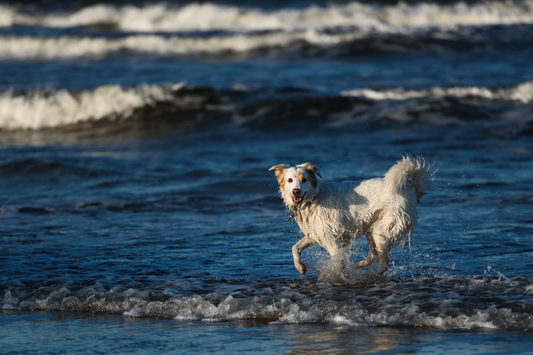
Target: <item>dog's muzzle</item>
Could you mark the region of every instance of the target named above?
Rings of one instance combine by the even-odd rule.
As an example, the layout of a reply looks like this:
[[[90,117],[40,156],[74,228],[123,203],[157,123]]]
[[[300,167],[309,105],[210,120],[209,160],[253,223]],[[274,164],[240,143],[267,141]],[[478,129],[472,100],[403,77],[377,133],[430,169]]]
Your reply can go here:
[[[295,204],[299,204],[303,202],[304,198],[305,198],[306,192],[301,196],[300,197],[301,191],[298,189],[294,189],[292,192],[291,196],[292,200]]]

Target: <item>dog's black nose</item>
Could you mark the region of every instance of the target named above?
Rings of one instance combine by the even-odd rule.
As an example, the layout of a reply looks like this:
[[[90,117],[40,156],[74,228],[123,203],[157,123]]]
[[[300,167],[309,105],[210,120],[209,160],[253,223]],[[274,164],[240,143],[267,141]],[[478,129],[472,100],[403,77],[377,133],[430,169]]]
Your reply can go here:
[[[293,193],[294,196],[299,196],[300,192],[300,190],[298,189],[293,189],[292,193]]]

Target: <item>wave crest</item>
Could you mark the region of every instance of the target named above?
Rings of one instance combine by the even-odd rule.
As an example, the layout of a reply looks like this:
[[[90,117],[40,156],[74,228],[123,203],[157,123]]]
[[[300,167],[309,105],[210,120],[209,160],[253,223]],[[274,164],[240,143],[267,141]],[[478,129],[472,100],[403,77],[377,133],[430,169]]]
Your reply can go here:
[[[73,58],[85,56],[90,57],[101,57],[125,50],[133,52],[150,53],[161,55],[193,55],[229,53],[240,55],[247,54],[263,49],[287,48],[302,43],[325,48],[355,40],[360,37],[357,33],[337,34],[325,34],[311,30],[303,32],[256,34],[241,34],[228,36],[202,37],[165,37],[154,35],[136,35],[119,38],[97,38],[64,36],[57,38],[44,38],[25,36],[0,36],[0,59],[44,59],[48,60]]]
[[[485,87],[453,87],[449,88],[435,87],[427,89],[417,90],[408,90],[401,88],[378,90],[366,88],[344,91],[340,94],[344,96],[363,97],[373,100],[406,100],[427,97],[437,98],[450,97],[473,97],[491,100],[502,100],[515,101],[523,104],[527,104],[533,102],[533,81],[529,81],[513,87],[507,88],[499,88],[493,89]]]
[[[343,92],[339,96],[315,97],[313,90],[295,97],[290,95],[291,88],[279,88],[280,97],[275,100],[265,99],[260,91],[241,91],[237,87],[233,90],[219,91],[209,88],[189,86],[183,82],[161,85],[144,84],[129,88],[118,85],[105,85],[95,89],[77,92],[66,90],[44,92],[40,91],[18,94],[8,91],[0,95],[0,129],[8,130],[49,128],[103,120],[115,121],[136,117],[148,119],[168,113],[173,118],[195,117],[199,113],[207,113],[218,122],[227,121],[251,126],[299,119],[313,119],[333,126],[356,122],[381,121],[409,122],[417,120],[428,125],[465,124],[474,119],[485,120],[495,119],[491,124],[516,126],[519,132],[529,132],[530,116],[522,114],[533,101],[533,80],[511,87],[496,88],[476,87],[456,87],[446,88],[438,87],[416,90],[402,88],[386,89],[361,88]],[[457,98],[506,101],[501,103],[519,109],[504,115],[498,110],[493,112],[485,109],[481,113],[479,104],[472,100],[461,102],[442,100],[447,98]],[[388,101],[406,101],[403,108],[389,107]],[[428,106],[427,100],[432,100],[436,104]],[[444,117],[440,110],[450,110]],[[418,115],[410,114],[413,109],[417,111]],[[289,96],[282,96],[288,90]]]
[[[62,89],[53,93],[39,92],[34,92],[24,95],[15,95],[11,90],[0,95],[0,128],[9,130],[18,129],[36,129],[69,125],[92,120],[99,120],[104,118],[112,120],[131,116],[134,111],[139,108],[156,104],[156,102],[173,100],[172,91],[180,88],[183,84],[179,83],[168,87],[144,84],[131,88],[124,88],[118,85],[101,86],[92,91],[82,91],[77,93]]]
[[[320,284],[321,291],[317,293],[309,289],[281,285],[274,290],[267,288],[254,289],[254,296],[245,296],[239,291],[228,294],[211,293],[204,295],[176,295],[168,290],[161,292],[113,289],[108,291],[90,287],[75,291],[60,287],[46,291],[41,289],[28,293],[24,290],[6,290],[0,300],[0,309],[20,310],[72,311],[121,314],[132,317],[160,317],[192,321],[213,321],[257,319],[280,323],[338,323],[353,326],[413,326],[446,329],[466,329],[489,328],[532,330],[533,324],[529,300],[523,297],[513,305],[509,305],[500,295],[504,292],[519,298],[530,283],[522,277],[516,280],[476,279],[449,277],[402,283],[402,293],[394,292],[396,283],[369,285],[362,289],[336,291],[332,284]],[[483,297],[490,297],[491,301],[484,304],[470,294],[473,288]],[[434,288],[435,292],[418,294],[421,283],[427,288]],[[319,297],[324,291],[335,292],[335,297]],[[453,290],[454,299],[445,298],[451,293],[442,291]],[[506,304],[499,308],[493,304]]]
[[[269,11],[257,8],[232,6],[209,3],[193,3],[178,7],[163,3],[146,5],[141,7],[133,6],[116,7],[111,5],[97,4],[72,12],[33,14],[20,9],[1,5],[0,26],[40,26],[58,28],[82,26],[111,26],[124,31],[147,32],[202,31],[224,30],[231,31],[283,30],[321,29],[343,26],[356,26],[363,29],[392,32],[397,32],[404,28],[412,28],[440,26],[444,27],[468,25],[478,26],[484,25],[533,23],[533,0],[525,1],[495,1],[471,4],[461,2],[445,5],[430,3],[386,5],[373,5],[356,2],[318,6],[314,5],[299,9],[285,8]]]

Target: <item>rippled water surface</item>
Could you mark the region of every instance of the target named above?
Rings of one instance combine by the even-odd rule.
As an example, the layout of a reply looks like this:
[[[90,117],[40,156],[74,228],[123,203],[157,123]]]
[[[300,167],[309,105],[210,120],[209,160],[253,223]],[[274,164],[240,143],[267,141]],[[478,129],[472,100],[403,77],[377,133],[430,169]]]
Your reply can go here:
[[[316,353],[527,353],[532,346],[533,314],[533,191],[533,73],[529,64],[533,9],[530,1],[384,4],[375,2],[243,4],[239,2],[195,4],[127,3],[85,5],[69,1],[28,5],[0,4],[0,303],[0,346],[5,353],[105,352]],[[376,268],[349,272],[347,284],[340,279],[326,252],[317,246],[306,250],[302,257],[310,272],[303,278],[293,266],[291,248],[303,235],[287,220],[271,165],[310,162],[319,167],[324,181],[359,180],[381,176],[405,153],[420,155],[439,168],[429,191],[419,206],[420,222],[410,244],[393,250],[391,268],[381,278],[374,275]],[[368,254],[364,237],[351,246],[350,261],[356,262]]]
[[[168,320],[95,315],[80,315],[68,313],[43,314],[37,313],[12,316],[4,313],[0,318],[0,335],[6,335],[2,330],[8,327],[20,337],[12,337],[10,344],[11,349],[20,349],[28,345],[38,347],[44,353],[67,352],[92,353],[99,352],[140,354],[148,352],[167,353],[188,353],[192,352],[225,354],[231,352],[262,354],[307,352],[332,354],[345,353],[388,353],[447,354],[451,352],[486,354],[499,354],[510,351],[517,354],[529,354],[531,335],[519,332],[485,331],[471,332],[446,332],[435,330],[383,327],[376,328],[360,327],[349,327],[333,324],[287,324],[281,325],[250,321],[218,322],[177,322]],[[109,345],[106,349],[96,339],[106,339]]]

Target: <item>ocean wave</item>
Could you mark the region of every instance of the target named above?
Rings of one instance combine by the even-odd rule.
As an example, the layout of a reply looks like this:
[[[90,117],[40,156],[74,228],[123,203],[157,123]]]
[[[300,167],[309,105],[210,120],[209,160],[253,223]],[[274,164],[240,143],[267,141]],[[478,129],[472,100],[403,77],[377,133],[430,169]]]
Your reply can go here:
[[[172,101],[174,97],[172,92],[180,89],[184,84],[178,83],[173,85],[166,86],[150,85],[145,84],[130,88],[124,88],[118,85],[108,85],[99,87],[94,90],[74,92],[63,89],[53,92],[33,92],[23,95],[16,95],[10,90],[0,95],[0,129],[12,130],[17,129],[36,129],[69,125],[89,121],[95,121],[103,118],[113,120],[130,117],[136,109],[154,105],[158,102]]]
[[[470,97],[492,100],[505,100],[518,102],[524,104],[530,104],[533,100],[533,81],[528,81],[513,87],[505,88],[469,87],[452,87],[448,88],[436,87],[419,90],[409,90],[402,88],[389,89],[379,90],[367,88],[349,90],[341,92],[342,96],[362,97],[377,101],[384,100],[405,100],[428,97],[432,98],[455,97],[459,98]]]
[[[367,30],[389,32],[398,32],[403,28],[468,26],[533,23],[533,1],[507,1],[494,1],[470,4],[462,2],[445,5],[429,3],[386,5],[369,4],[358,2],[322,6],[312,5],[305,8],[285,8],[269,11],[257,8],[215,4],[211,3],[192,3],[180,7],[159,3],[142,6],[117,6],[102,4],[88,6],[76,11],[35,14],[20,7],[1,5],[0,18],[0,27],[21,26],[38,26],[59,28],[83,26],[111,26],[123,31],[146,32],[205,31],[221,30],[238,31],[289,30],[320,29],[344,26],[355,26]]]
[[[242,34],[225,36],[203,37],[166,37],[154,35],[134,35],[121,38],[99,38],[64,36],[57,38],[47,38],[24,36],[0,36],[0,60],[19,59],[65,59],[85,56],[90,57],[100,57],[126,50],[131,52],[148,53],[160,55],[205,55],[230,53],[238,55],[245,55],[261,50],[277,50],[282,47],[291,52],[291,46],[311,45],[320,48],[326,48],[359,39],[360,35],[356,33],[332,34],[320,33],[313,30],[303,32],[256,34]]]
[[[151,54],[162,56],[209,56],[216,55],[246,57],[265,55],[278,57],[295,56],[313,56],[336,57],[372,52],[399,52],[412,50],[439,51],[473,51],[477,49],[483,50],[501,46],[526,47],[531,44],[532,25],[527,25],[518,29],[499,28],[486,35],[483,28],[476,30],[466,27],[449,30],[444,29],[422,31],[407,34],[389,33],[363,32],[356,28],[348,28],[332,30],[309,29],[305,30],[238,33],[218,33],[206,35],[176,35],[136,34],[109,37],[73,36],[68,35],[47,37],[23,35],[0,35],[0,60],[22,59],[27,60],[62,60],[81,57],[90,58],[101,58],[122,52]]]
[[[71,292],[67,287],[49,288],[43,287],[33,291],[20,286],[6,290],[0,300],[0,309],[34,311],[66,311],[121,314],[131,317],[156,317],[192,321],[215,321],[253,319],[281,323],[338,323],[351,326],[412,326],[445,329],[474,329],[479,328],[532,330],[533,326],[529,296],[530,283],[527,279],[442,277],[435,279],[421,280],[397,284],[391,281],[386,284],[367,285],[364,289],[348,290],[336,290],[335,285],[319,284],[320,292],[299,287],[295,284],[281,285],[274,290],[268,286],[248,291],[255,296],[245,296],[240,290],[227,294],[219,293],[180,295],[167,290],[157,292],[132,289],[123,290],[115,289],[107,290],[90,287]],[[513,295],[515,302],[507,304],[507,296],[500,298],[500,294]],[[431,289],[436,292],[416,294],[423,283],[425,291]],[[394,292],[396,287],[401,287],[401,293]],[[326,292],[333,292],[335,297],[328,296]]]
[[[0,130],[36,129],[49,128],[103,120],[119,121],[136,117],[148,119],[159,112],[169,112],[173,117],[186,119],[185,113],[213,112],[217,122],[227,121],[240,125],[261,127],[275,123],[289,122],[298,119],[313,119],[332,126],[345,124],[354,121],[388,121],[407,122],[416,121],[430,125],[465,124],[473,120],[486,120],[489,125],[511,125],[520,131],[528,131],[531,123],[528,115],[524,116],[523,112],[533,100],[533,80],[513,87],[496,88],[474,87],[431,88],[416,90],[401,88],[380,90],[368,88],[356,89],[343,92],[339,95],[317,97],[314,91],[302,91],[295,97],[288,88],[280,88],[277,98],[265,98],[262,91],[244,91],[240,88],[218,91],[208,88],[190,86],[182,82],[172,84],[156,85],[143,84],[133,87],[123,87],[119,85],[104,85],[93,90],[71,91],[65,89],[53,91],[38,91],[19,94],[9,91],[0,94]],[[492,110],[486,105],[487,101],[499,100],[501,104],[513,107],[515,111],[502,115],[500,109]],[[478,99],[460,103],[441,99],[455,98]],[[405,101],[405,105],[389,107],[388,101]],[[268,91],[269,96],[276,92]]]

